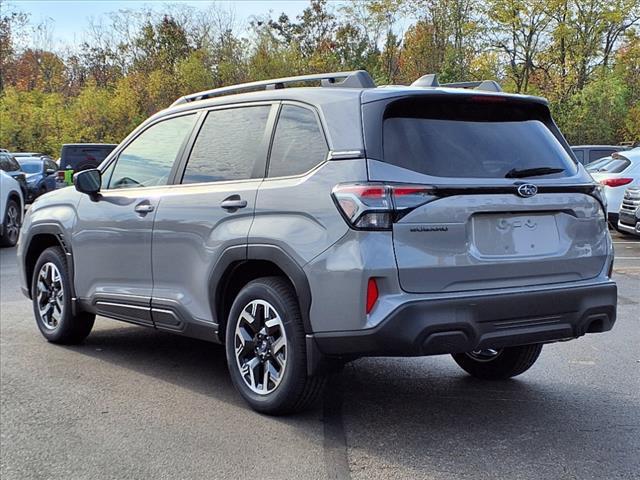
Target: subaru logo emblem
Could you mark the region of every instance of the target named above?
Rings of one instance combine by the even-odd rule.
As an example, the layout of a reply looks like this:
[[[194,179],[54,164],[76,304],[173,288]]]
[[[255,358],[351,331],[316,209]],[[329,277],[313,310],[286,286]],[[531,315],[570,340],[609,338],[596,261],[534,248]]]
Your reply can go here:
[[[535,185],[531,184],[521,184],[523,185],[519,185],[517,191],[520,196],[526,198],[531,197],[537,194],[538,190],[538,189]]]

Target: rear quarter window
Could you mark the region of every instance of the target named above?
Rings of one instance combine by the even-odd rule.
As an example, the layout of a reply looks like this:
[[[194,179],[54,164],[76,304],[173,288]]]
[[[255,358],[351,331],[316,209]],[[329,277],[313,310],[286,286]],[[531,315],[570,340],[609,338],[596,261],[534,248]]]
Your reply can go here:
[[[328,148],[323,132],[313,111],[297,105],[284,105],[279,116],[270,156],[268,173],[268,177],[277,177],[299,175],[307,172],[327,158]]]
[[[549,176],[564,176],[575,173],[574,161],[547,126],[546,119],[537,106],[530,107],[522,104],[474,102],[467,100],[449,100],[417,99],[413,98],[395,102],[388,107],[383,122],[383,141],[384,161],[420,173],[437,177],[502,178],[513,169],[521,170],[540,167],[561,168],[565,172]]]

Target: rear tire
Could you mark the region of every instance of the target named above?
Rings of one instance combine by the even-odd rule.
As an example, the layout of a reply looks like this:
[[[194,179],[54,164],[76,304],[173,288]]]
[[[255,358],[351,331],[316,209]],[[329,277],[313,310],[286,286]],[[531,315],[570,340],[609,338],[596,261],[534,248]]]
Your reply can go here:
[[[50,247],[43,251],[36,263],[32,280],[31,291],[34,314],[38,327],[43,335],[49,342],[61,344],[76,344],[82,342],[89,334],[94,324],[95,315],[83,312],[72,313],[71,286],[65,255],[60,247]]]
[[[489,380],[502,380],[517,376],[528,370],[537,361],[542,349],[542,343],[522,346],[509,347],[498,350],[493,350],[489,349],[476,352],[454,354],[453,358],[460,367],[472,376],[480,379]]]
[[[325,385],[326,377],[321,375],[311,377],[307,376],[307,367],[305,335],[298,301],[294,290],[287,280],[280,277],[265,277],[250,282],[239,292],[230,310],[225,336],[227,362],[233,384],[245,401],[256,411],[272,415],[283,415],[303,410],[314,402]]]

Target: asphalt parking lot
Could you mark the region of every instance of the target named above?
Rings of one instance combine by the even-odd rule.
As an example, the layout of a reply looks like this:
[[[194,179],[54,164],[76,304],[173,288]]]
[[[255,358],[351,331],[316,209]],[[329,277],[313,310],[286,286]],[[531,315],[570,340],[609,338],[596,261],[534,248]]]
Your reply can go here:
[[[0,249],[0,477],[4,479],[196,479],[213,478],[308,479],[340,478],[475,479],[640,479],[640,242],[615,234],[616,259],[615,276],[619,286],[618,322],[612,332],[546,346],[538,363],[523,376],[507,382],[487,383],[468,378],[448,356],[413,359],[362,359],[346,367],[344,372],[332,379],[322,402],[309,413],[286,418],[270,418],[251,412],[235,392],[227,375],[223,347],[100,318],[84,345],[60,348],[43,340],[33,320],[30,303],[19,291],[14,249]]]

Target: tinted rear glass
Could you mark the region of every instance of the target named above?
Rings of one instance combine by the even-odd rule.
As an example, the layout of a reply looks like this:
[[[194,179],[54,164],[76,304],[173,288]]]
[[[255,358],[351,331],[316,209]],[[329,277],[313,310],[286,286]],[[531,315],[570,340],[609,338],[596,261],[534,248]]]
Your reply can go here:
[[[417,172],[437,177],[502,178],[513,169],[521,170],[541,167],[562,168],[565,172],[548,176],[566,176],[575,173],[575,163],[545,124],[546,112],[537,105],[502,103],[492,103],[467,97],[462,100],[405,99],[392,104],[385,113],[383,128],[384,161]]]
[[[85,166],[95,166],[99,164],[115,149],[116,145],[106,145],[102,146],[63,146],[61,153],[61,165],[65,167],[69,165],[75,168]]]
[[[631,163],[628,159],[619,157],[617,158],[609,158],[603,161],[596,162],[587,166],[587,170],[591,173],[599,173],[597,172],[606,173],[620,173],[624,171]]]
[[[600,149],[602,150],[591,150],[589,153],[589,163],[590,163],[604,157],[610,156],[612,153],[616,151],[617,150],[608,149],[604,150]]]

